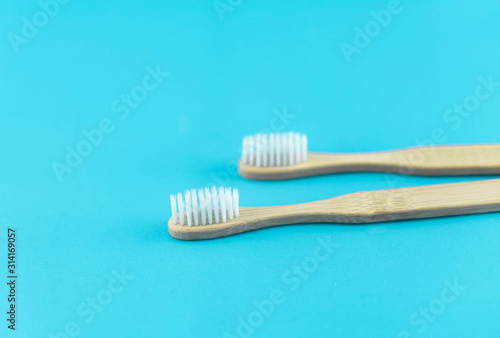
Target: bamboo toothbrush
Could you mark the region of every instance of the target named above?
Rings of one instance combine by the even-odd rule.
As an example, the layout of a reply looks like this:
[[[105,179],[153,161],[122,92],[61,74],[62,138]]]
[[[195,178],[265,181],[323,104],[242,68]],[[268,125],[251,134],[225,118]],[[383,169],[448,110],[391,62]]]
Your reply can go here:
[[[303,223],[351,223],[355,224],[447,216],[495,212],[500,211],[500,179],[394,189],[353,193],[324,200],[300,204],[268,207],[239,207],[239,195],[237,189],[221,188],[217,192],[216,188],[195,190],[186,191],[184,200],[180,192],[176,197],[171,195],[172,218],[168,220],[168,229],[172,237],[184,240],[197,240],[221,237],[248,231],[280,225]]]
[[[291,132],[287,133],[259,134],[244,137],[242,157],[239,163],[239,171],[242,177],[258,180],[279,180],[334,173],[357,172],[387,172],[411,175],[434,176],[469,175],[487,175],[500,174],[500,145],[425,146],[383,152],[361,153],[307,153],[307,135]]]

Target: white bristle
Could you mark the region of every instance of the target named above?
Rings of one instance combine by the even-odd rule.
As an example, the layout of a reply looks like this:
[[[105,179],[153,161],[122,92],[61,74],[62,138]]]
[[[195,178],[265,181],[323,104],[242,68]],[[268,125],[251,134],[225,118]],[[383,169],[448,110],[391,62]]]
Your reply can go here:
[[[184,199],[181,192],[176,195],[170,195],[173,224],[185,225],[185,221],[184,214],[187,219],[187,224],[189,227],[196,226],[201,226],[223,223],[225,223],[239,217],[239,194],[237,189],[219,187],[218,192],[215,187],[210,188],[185,190]],[[179,221],[176,220],[179,215]]]
[[[301,163],[301,157],[302,159],[301,152],[301,142],[300,133],[296,133],[294,134],[295,140],[295,162],[296,164]]]
[[[262,165],[263,167],[267,167],[268,165],[268,154],[269,148],[268,139],[268,135],[266,134],[262,134]]]
[[[257,167],[261,167],[262,149],[262,147],[261,134],[257,134],[256,137],[256,160],[255,158]]]
[[[181,192],[180,194],[179,192],[177,196],[178,206],[178,213],[181,227],[182,225],[183,227],[185,223],[184,213],[185,215],[184,206],[184,205]]]
[[[274,166],[275,158],[275,136],[272,132],[269,136],[269,166],[272,167]]]
[[[223,223],[226,223],[227,219],[226,206],[225,200],[226,202],[225,196],[225,192],[223,187],[220,187],[219,190],[219,200],[220,206],[221,218]]]
[[[288,139],[285,133],[283,133],[281,134],[282,142],[282,158],[283,166],[287,166],[288,160]]]
[[[198,207],[197,194],[196,189],[192,189],[191,191],[192,205],[192,209],[194,222],[195,226],[199,226]]]
[[[249,165],[254,166],[255,160],[255,145],[254,138],[253,136],[249,136],[247,146],[248,144],[248,151]]]
[[[188,226],[191,227],[192,225],[192,214],[191,210],[192,206],[191,198],[191,194],[189,190],[186,190],[185,194],[186,212],[186,217],[188,222]]]
[[[212,203],[212,198],[210,192],[211,191],[207,188],[205,188],[205,194],[206,210],[208,218],[208,224],[213,224]]]
[[[237,189],[233,189],[233,206],[235,217],[239,217],[239,194]]]
[[[177,207],[175,197],[172,193],[170,196],[171,205],[172,219],[174,225],[177,224]]]
[[[280,166],[282,161],[281,160],[282,147],[281,142],[281,138],[280,134],[276,133],[275,135],[276,141],[276,166],[278,167]]]
[[[288,162],[291,167],[292,165],[293,167],[295,158],[294,155],[294,142],[293,133],[291,132],[287,134],[288,138],[288,149],[289,162]]]
[[[215,223],[218,224],[220,223],[219,210],[219,199],[217,193],[217,191],[215,187],[212,187],[211,193],[212,195],[212,201]]]
[[[226,202],[228,217],[229,221],[233,219],[233,199],[231,194],[231,190],[230,188],[226,188],[225,191]]]
[[[307,136],[302,134],[291,132],[286,132],[282,133],[275,133],[265,134],[261,133],[243,137],[242,156],[242,163],[258,167],[270,167],[291,166],[299,164],[307,161]]]
[[[199,189],[198,191],[199,203],[200,216],[201,220],[201,225],[206,225],[207,223],[207,213],[205,197],[204,191],[203,189]]]

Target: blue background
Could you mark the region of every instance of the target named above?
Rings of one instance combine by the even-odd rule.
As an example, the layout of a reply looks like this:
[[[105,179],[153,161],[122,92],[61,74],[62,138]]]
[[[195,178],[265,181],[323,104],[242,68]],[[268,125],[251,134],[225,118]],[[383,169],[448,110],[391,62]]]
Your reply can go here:
[[[447,136],[440,144],[500,143],[500,87],[459,123],[447,121],[444,113],[473,94],[482,77],[500,81],[499,7],[498,1],[400,1],[400,12],[347,61],[339,45],[354,44],[356,26],[363,29],[373,18],[370,12],[386,10],[388,1],[234,1],[220,16],[211,1],[69,1],[25,43],[13,48],[10,32],[21,36],[24,16],[31,21],[41,9],[36,0],[0,3],[0,132],[1,138],[0,213],[1,277],[6,275],[6,228],[16,228],[18,249],[18,329],[12,335],[3,316],[0,336],[51,337],[73,322],[80,337],[223,337],[226,332],[236,336],[239,317],[248,322],[257,302],[268,300],[273,290],[280,290],[286,299],[252,332],[251,337],[350,337],[499,336],[498,315],[500,309],[499,214],[491,214],[354,227],[335,225],[300,225],[274,228],[210,241],[182,242],[169,237],[166,224],[170,215],[169,194],[189,188],[222,183],[239,189],[243,207],[306,202],[358,191],[479,179],[462,177],[425,178],[378,174],[346,174],[280,182],[257,182],[241,179],[234,171],[243,136],[271,128],[306,132],[312,151],[364,152],[409,147],[431,137],[437,127]],[[64,164],[68,146],[74,149],[85,138],[81,132],[97,128],[102,120],[109,119],[114,129],[60,181],[53,168],[54,161]],[[141,84],[148,67],[170,73],[126,118],[112,109],[112,104]],[[293,292],[282,277],[313,255],[319,240],[331,235],[337,247]],[[105,297],[116,272],[134,276],[91,320],[76,309],[90,297]],[[467,287],[432,320],[412,324],[410,318],[422,308],[438,304],[447,280]],[[2,277],[1,312],[7,311],[7,287]],[[274,117],[285,112],[294,116],[277,124]]]

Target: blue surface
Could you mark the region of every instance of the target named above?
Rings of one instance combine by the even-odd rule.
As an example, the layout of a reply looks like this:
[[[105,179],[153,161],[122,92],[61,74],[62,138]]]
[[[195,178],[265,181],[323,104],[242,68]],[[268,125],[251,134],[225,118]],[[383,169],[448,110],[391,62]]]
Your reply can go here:
[[[376,174],[346,174],[280,182],[255,182],[242,179],[234,172],[242,136],[265,130],[293,130],[308,134],[310,150],[349,152],[376,151],[412,146],[434,137],[437,144],[500,143],[500,86],[479,90],[480,100],[472,98],[483,78],[500,82],[499,5],[497,1],[402,1],[398,6],[384,1],[228,1],[211,1],[71,1],[49,9],[54,17],[44,16],[36,0],[0,3],[0,133],[1,137],[0,214],[1,289],[2,337],[233,337],[450,337],[500,337],[499,214],[401,222],[374,226],[302,225],[274,228],[211,241],[183,242],[170,238],[165,224],[170,216],[169,194],[188,188],[220,183],[239,188],[243,207],[305,202],[358,191],[480,179],[485,177],[426,178]],[[17,230],[18,295],[16,332],[7,329],[6,240],[8,226]],[[93,133],[95,145],[90,146],[82,132],[98,128],[108,133]],[[81,159],[70,157],[67,169],[68,147],[89,153]],[[385,27],[373,23],[373,13],[392,9],[391,18],[378,13]],[[452,107],[465,102],[471,110],[458,114]],[[369,42],[357,29],[371,28]],[[22,17],[41,26],[32,30]],[[132,94],[137,100],[125,105],[124,101]],[[157,71],[156,80],[146,75]]]

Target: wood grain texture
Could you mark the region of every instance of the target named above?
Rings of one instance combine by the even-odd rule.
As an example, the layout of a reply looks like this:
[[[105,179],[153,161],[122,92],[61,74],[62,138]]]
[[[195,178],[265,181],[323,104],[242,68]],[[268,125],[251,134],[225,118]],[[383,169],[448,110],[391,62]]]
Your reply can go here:
[[[240,161],[239,166],[240,175],[248,179],[261,180],[278,180],[337,173],[356,172],[387,172],[408,175],[435,176],[468,175],[500,175],[500,145],[464,145],[462,146],[449,146],[417,147],[383,152],[344,154],[308,153],[308,158],[306,162],[294,166],[276,167],[257,167],[244,164]]]
[[[171,218],[168,223],[169,232],[172,237],[184,240],[197,240],[221,237],[248,231],[280,225],[303,223],[334,223],[357,224],[458,215],[494,212],[500,211],[500,179],[469,182],[435,185],[354,193],[319,201],[293,205],[269,207],[240,207],[240,217],[226,223],[193,227],[174,225]]]

